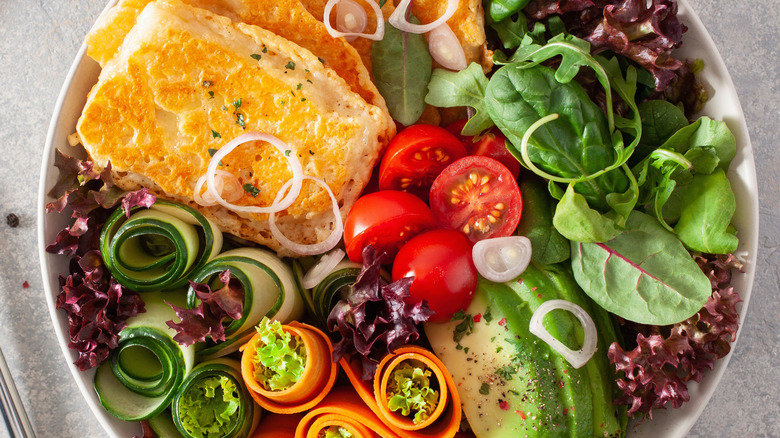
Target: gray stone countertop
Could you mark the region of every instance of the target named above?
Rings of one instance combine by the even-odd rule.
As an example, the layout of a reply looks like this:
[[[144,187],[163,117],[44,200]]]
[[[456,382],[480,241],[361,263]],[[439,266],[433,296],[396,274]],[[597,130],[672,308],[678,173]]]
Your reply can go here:
[[[0,8],[0,99],[2,152],[0,156],[0,342],[39,437],[97,437],[106,435],[79,395],[54,334],[45,299],[37,253],[36,204],[41,160],[49,121],[63,81],[87,31],[105,4],[100,0],[2,0]],[[779,190],[780,157],[777,139],[780,105],[778,40],[780,16],[777,0],[689,0],[711,34],[733,78],[743,107],[756,159],[760,201],[760,227],[758,265],[752,297],[741,337],[722,381],[689,437],[780,437],[780,377],[776,361],[780,359],[780,302],[776,297],[780,269]],[[13,229],[4,220],[10,212],[19,215],[20,225]],[[0,424],[0,438],[9,436]]]

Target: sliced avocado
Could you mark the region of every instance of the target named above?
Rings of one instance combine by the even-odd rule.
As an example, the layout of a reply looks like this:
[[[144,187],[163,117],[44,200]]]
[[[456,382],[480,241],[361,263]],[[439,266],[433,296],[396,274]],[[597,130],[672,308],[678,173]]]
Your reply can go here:
[[[471,305],[457,320],[443,324],[426,323],[425,330],[434,351],[452,373],[459,390],[465,415],[477,437],[624,437],[626,419],[624,410],[613,405],[616,387],[613,368],[606,357],[607,347],[617,338],[609,316],[596,308],[580,290],[567,268],[556,265],[541,267],[532,263],[518,280],[506,283],[493,283],[481,278]],[[576,370],[560,355],[528,330],[531,317],[540,304],[551,299],[565,299],[582,307],[590,314],[597,326],[599,335],[598,351],[585,366]],[[562,310],[549,313],[544,320],[545,328],[557,339],[574,349],[578,348],[583,339],[582,327],[576,317]]]

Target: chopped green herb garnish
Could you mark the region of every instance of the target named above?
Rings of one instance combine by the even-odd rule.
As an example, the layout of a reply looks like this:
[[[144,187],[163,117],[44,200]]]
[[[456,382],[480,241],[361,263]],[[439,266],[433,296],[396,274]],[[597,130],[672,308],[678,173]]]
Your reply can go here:
[[[213,156],[218,150],[213,148],[209,148],[208,151],[209,155],[213,157]],[[213,130],[212,132],[214,132]]]
[[[221,138],[221,134],[218,132],[214,130],[212,130],[212,134],[213,138]],[[214,149],[209,149],[209,151],[212,151]],[[210,152],[212,156],[213,156],[213,153]]]
[[[260,192],[260,189],[248,183],[245,183],[243,187],[245,191],[246,192],[250,194],[254,197],[257,197]]]
[[[469,350],[469,347],[465,347],[464,349],[464,353],[468,354]]]
[[[490,387],[489,386],[487,383],[482,383],[482,384],[479,390],[479,393],[484,395],[488,395],[490,391]]]
[[[246,125],[245,118],[243,114],[241,113],[236,113],[236,119],[237,117],[236,124],[245,129]]]
[[[235,110],[237,110],[241,107],[242,103],[242,98],[240,98],[233,102],[233,107],[234,105]]]
[[[284,154],[287,158],[288,156],[289,158],[291,151],[290,149],[286,149],[284,152]]]
[[[252,54],[251,56],[250,54],[251,58],[252,58],[259,61],[261,59],[261,55],[259,54]]]
[[[224,105],[223,105],[221,109],[224,111],[227,111],[228,109],[228,107]]]
[[[453,339],[457,344],[462,340],[464,336],[473,333],[473,317],[463,311],[460,311],[453,315],[451,320],[454,321],[460,320],[461,322],[457,324],[454,330],[453,335]]]
[[[303,70],[307,73],[310,73],[310,70],[309,69],[305,69]]]
[[[296,90],[301,90],[303,86],[303,84],[302,83],[298,83],[296,88],[298,89]]]
[[[295,63],[293,61],[289,61],[286,65],[285,68],[292,70],[296,69],[295,68]]]
[[[262,50],[263,53],[267,53],[267,47],[264,46]]]
[[[213,85],[213,83],[212,81],[204,80],[203,82],[202,80],[202,85],[206,88],[208,88]]]
[[[505,380],[512,380],[513,376],[517,371],[515,368],[509,365],[508,365],[501,367],[496,370],[495,374]]]
[[[383,7],[383,6],[386,2],[386,0],[379,0],[379,3],[378,4],[380,8]]]
[[[308,151],[310,155],[314,155],[316,154],[312,151],[310,150]]]
[[[210,97],[210,99],[212,99],[216,96],[215,95],[214,91],[209,91],[208,93]]]
[[[490,307],[488,306],[486,309],[486,310],[483,315],[484,320],[485,318],[486,323],[490,323],[491,322],[493,318]]]
[[[279,102],[281,103],[279,104],[283,105],[287,102],[283,100]]]
[[[496,353],[500,353],[503,349],[503,347],[502,346],[498,346],[496,349]]]
[[[325,60],[320,57],[318,57],[318,60],[322,63],[324,64],[325,62]]]

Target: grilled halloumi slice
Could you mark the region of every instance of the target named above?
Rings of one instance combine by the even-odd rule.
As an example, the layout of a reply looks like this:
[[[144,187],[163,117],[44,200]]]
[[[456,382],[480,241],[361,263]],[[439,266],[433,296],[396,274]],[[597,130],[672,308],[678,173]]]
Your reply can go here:
[[[189,203],[216,222],[223,231],[263,244],[286,254],[269,232],[267,215],[239,214],[221,207],[201,207],[193,204],[193,189],[199,177],[205,173],[212,151],[248,130],[272,134],[286,142],[301,161],[305,174],[323,179],[336,194],[343,218],[365,185],[385,139],[395,130],[384,110],[368,103],[331,69],[325,67],[315,54],[267,30],[233,21],[175,0],[158,0],[145,6],[114,56],[105,64],[98,82],[91,91],[77,127],[81,140],[97,167],[105,167],[110,160],[117,185],[126,190],[148,187],[163,197]],[[292,176],[285,157],[272,146],[260,143],[243,146],[223,159],[221,168],[235,174],[242,183],[258,188],[242,194],[236,204],[270,206],[282,184]],[[305,182],[297,202],[276,217],[281,230],[293,241],[309,243],[320,241],[330,233],[333,219],[328,195],[314,183]]]
[[[323,23],[312,15],[299,0],[183,0],[184,3],[229,18],[233,21],[259,26],[309,50],[323,60],[325,66],[333,69],[347,82],[353,91],[359,94],[368,102],[386,110],[386,104],[373,82],[359,52],[342,38],[334,38],[329,35]],[[139,14],[152,0],[121,0],[97,21],[87,36],[88,55],[97,61],[103,66],[115,55],[126,35],[134,25]]]

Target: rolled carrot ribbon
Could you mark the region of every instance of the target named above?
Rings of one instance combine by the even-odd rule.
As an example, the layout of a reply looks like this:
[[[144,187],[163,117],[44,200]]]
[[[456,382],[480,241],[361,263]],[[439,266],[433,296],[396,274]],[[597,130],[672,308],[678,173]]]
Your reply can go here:
[[[353,438],[397,438],[398,434],[394,432],[368,407],[354,389],[348,386],[344,386],[333,389],[327,397],[313,409],[306,414],[299,424],[295,432],[295,438],[317,438],[330,427],[340,428],[352,434]]]
[[[381,421],[397,435],[413,438],[426,438],[430,437],[445,438],[455,437],[460,427],[462,413],[459,395],[451,375],[444,365],[432,352],[420,347],[411,345],[398,348],[395,352],[387,355],[380,361],[373,382],[361,381],[361,360],[356,357],[343,357],[340,363],[356,392]],[[415,423],[410,419],[391,410],[388,405],[387,386],[395,368],[407,360],[418,361],[427,367],[438,382],[439,392],[439,399],[436,407],[431,415],[420,423]]]
[[[302,414],[275,414],[273,413],[265,416],[251,438],[294,438],[296,428],[303,418]]]
[[[299,336],[302,340],[306,355],[303,373],[296,383],[285,389],[276,391],[266,389],[255,379],[253,358],[256,354],[255,349],[251,347],[258,341],[261,335],[256,333],[241,349],[243,353],[241,361],[242,375],[252,397],[261,407],[271,412],[282,414],[300,413],[310,409],[319,403],[331,390],[335,382],[338,372],[338,366],[332,362],[333,347],[329,339],[321,330],[309,325],[294,321],[289,324],[281,326],[285,332]]]

